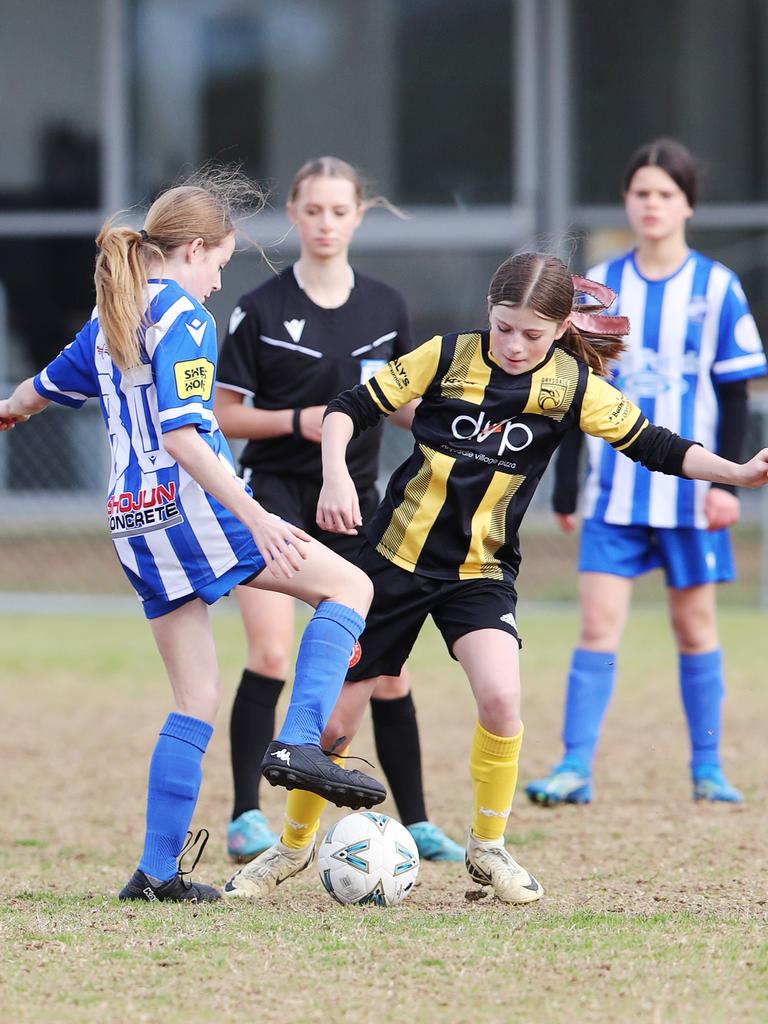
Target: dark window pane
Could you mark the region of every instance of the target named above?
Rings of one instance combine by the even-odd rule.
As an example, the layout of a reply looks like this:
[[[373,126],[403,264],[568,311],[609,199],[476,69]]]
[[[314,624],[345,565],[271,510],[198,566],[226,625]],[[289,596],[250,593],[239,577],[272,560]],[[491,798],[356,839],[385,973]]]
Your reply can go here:
[[[99,141],[102,63],[100,59],[102,4],[97,0],[68,0],[66,5],[54,5],[44,0],[27,0],[23,3],[3,3],[0,27],[0,94],[3,98],[2,159],[0,163],[0,210],[90,208],[99,205]]]
[[[512,117],[511,102],[511,3],[507,0],[488,0],[484,3],[458,2],[447,4],[440,0],[401,0],[399,6],[397,70],[398,108],[399,198],[410,203],[509,203],[511,196]]]
[[[634,148],[660,134],[675,135],[689,146],[702,165],[702,199],[713,201],[764,201],[768,184],[768,74],[764,57],[768,43],[768,4],[760,0],[646,0],[641,4],[618,3],[614,0],[582,0],[572,3],[572,55],[574,75],[574,134],[577,157],[577,200],[590,203],[613,202],[621,192],[623,168]]]
[[[147,198],[182,172],[210,159],[241,160],[249,174],[274,181],[279,203],[297,168],[312,156],[334,153],[361,167],[380,191],[406,203],[507,203],[511,197],[511,0],[489,0],[481,5],[464,0],[446,4],[431,0],[334,0],[283,4],[260,0],[201,0],[193,5],[183,0],[134,0],[133,15],[133,112],[135,140],[134,199]]]

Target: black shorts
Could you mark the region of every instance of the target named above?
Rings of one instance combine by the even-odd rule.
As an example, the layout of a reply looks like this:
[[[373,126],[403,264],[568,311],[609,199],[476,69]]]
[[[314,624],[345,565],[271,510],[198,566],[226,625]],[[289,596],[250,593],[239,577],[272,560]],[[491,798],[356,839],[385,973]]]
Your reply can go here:
[[[381,675],[398,676],[408,658],[427,616],[431,614],[453,658],[453,645],[460,637],[480,629],[499,629],[513,635],[520,645],[515,618],[517,594],[513,584],[491,580],[439,580],[405,571],[381,556],[367,542],[356,563],[371,579],[374,585],[374,598],[366,619],[366,626],[360,638],[361,658],[348,672],[346,681],[353,682]]]
[[[299,527],[338,554],[350,561],[356,561],[364,541],[362,533],[355,536],[324,531],[316,523],[317,504],[321,488],[319,483],[276,474],[245,471],[244,478],[253,492],[254,497],[266,510]],[[380,500],[377,487],[373,484],[358,494],[363,524],[369,522],[377,508]]]

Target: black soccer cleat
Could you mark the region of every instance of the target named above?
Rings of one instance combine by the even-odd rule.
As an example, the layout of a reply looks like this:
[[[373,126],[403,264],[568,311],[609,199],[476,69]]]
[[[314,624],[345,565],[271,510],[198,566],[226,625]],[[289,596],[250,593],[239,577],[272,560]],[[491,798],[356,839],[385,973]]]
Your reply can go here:
[[[151,902],[179,902],[183,901],[198,902],[214,901],[221,898],[221,893],[214,887],[185,879],[180,873],[159,885],[152,883],[144,872],[137,869],[133,876],[119,893],[119,900],[141,900]]]
[[[384,787],[376,780],[357,770],[344,769],[331,760],[330,753],[313,744],[288,744],[273,740],[268,747],[261,765],[262,775],[274,786],[282,786],[289,790],[300,789],[319,795],[338,806],[353,809],[370,808],[384,801],[387,795]]]
[[[191,831],[187,833],[186,841],[179,854],[177,874],[167,881],[156,883],[151,881],[144,871],[137,869],[132,877],[119,893],[118,898],[122,900],[139,900],[149,902],[208,902],[221,899],[221,892],[212,886],[191,882],[186,876],[194,870],[202,855],[209,837],[208,829],[200,829],[194,839]],[[185,855],[189,854],[199,844],[194,861],[188,870],[182,870],[182,863]]]

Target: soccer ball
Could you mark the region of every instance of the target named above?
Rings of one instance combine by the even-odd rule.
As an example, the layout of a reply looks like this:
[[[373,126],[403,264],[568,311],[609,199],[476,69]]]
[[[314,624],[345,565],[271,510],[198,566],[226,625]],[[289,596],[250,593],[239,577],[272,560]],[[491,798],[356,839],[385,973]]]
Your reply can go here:
[[[418,874],[419,858],[415,840],[403,825],[387,815],[366,811],[347,815],[329,830],[321,843],[318,854],[318,870],[323,887],[338,903],[347,904],[389,906],[399,903],[413,888]]]

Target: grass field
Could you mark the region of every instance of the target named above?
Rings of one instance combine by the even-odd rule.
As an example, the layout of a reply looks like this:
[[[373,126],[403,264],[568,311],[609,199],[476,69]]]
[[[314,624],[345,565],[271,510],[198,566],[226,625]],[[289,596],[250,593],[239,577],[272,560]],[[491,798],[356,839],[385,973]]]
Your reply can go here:
[[[1,621],[3,726],[0,738],[0,862],[5,898],[0,905],[0,1022],[41,1022],[344,1021],[549,1022],[763,1022],[768,1019],[768,873],[765,857],[768,765],[764,614],[727,607],[721,617],[729,680],[724,749],[729,774],[749,798],[745,808],[694,805],[690,799],[685,735],[677,694],[675,660],[662,611],[643,607],[634,614],[620,660],[620,689],[611,708],[598,761],[596,804],[554,812],[529,806],[518,793],[508,834],[518,860],[535,872],[548,892],[541,902],[523,909],[504,906],[472,885],[460,865],[423,865],[418,886],[406,904],[387,910],[336,907],[323,892],[313,871],[287,883],[264,903],[202,906],[120,906],[113,895],[133,869],[139,852],[148,755],[169,704],[162,672],[145,624],[137,617],[5,618]],[[467,688],[430,629],[412,659],[431,817],[458,838],[466,828],[471,801],[466,765],[473,714]],[[540,774],[556,757],[564,669],[577,625],[572,610],[522,609],[525,733],[520,780]],[[224,832],[229,806],[226,717],[223,712],[205,764],[206,779],[194,823],[211,829],[211,841],[197,876],[221,884],[232,872],[224,854]],[[215,617],[227,697],[233,692],[243,648],[239,618],[225,612]],[[281,795],[270,789],[264,804],[274,824],[279,822]],[[367,730],[357,750],[372,754]]]

